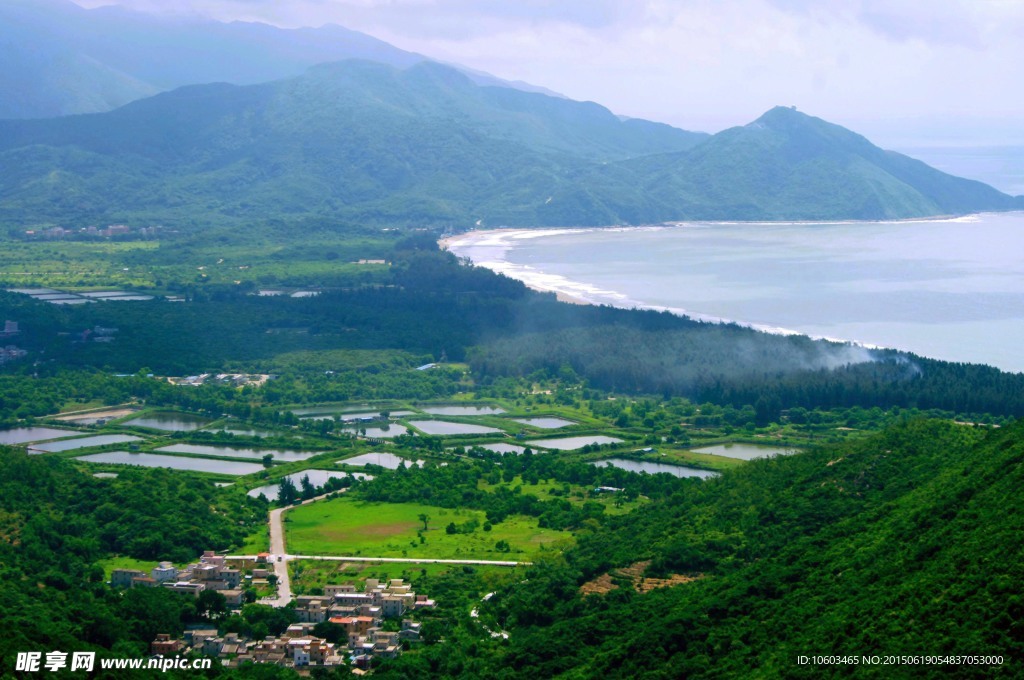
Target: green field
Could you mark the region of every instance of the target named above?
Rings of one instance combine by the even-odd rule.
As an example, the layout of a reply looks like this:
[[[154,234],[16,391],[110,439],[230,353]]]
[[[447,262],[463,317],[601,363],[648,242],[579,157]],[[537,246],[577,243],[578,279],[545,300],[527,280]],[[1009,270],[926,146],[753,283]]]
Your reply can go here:
[[[269,552],[269,539],[268,528],[265,524],[258,532],[248,535],[240,547],[236,548],[231,554],[239,554],[248,555],[257,554],[261,552]]]
[[[296,560],[289,563],[293,593],[299,595],[320,593],[325,585],[352,583],[360,583],[368,578],[377,578],[383,581],[400,578],[415,586],[425,579],[433,579],[453,573],[473,575],[487,587],[492,589],[511,578],[522,578],[521,572],[525,567],[510,568],[498,566],[434,564],[421,564],[406,562],[349,562],[306,560]]]
[[[132,569],[146,572],[147,574],[159,564],[155,561],[139,560],[131,557],[115,556],[97,562],[103,568],[105,579],[109,580],[113,571],[119,569]]]
[[[551,500],[555,498],[561,498],[576,506],[580,506],[587,502],[596,502],[603,505],[607,514],[612,515],[628,513],[646,502],[642,497],[632,501],[626,501],[619,495],[613,494],[591,495],[587,487],[549,480],[542,480],[535,484],[529,484],[524,482],[521,476],[517,476],[510,482],[500,482],[496,484],[489,484],[485,479],[479,479],[478,488],[484,491],[492,492],[499,488],[504,488],[512,490],[518,487],[521,493],[532,495],[542,500]]]
[[[544,552],[564,549],[574,542],[569,532],[538,528],[536,518],[511,517],[493,527],[491,531],[484,531],[485,513],[477,510],[461,509],[455,510],[410,503],[374,503],[342,497],[295,508],[284,515],[288,553],[307,555],[340,555],[447,559],[532,560]],[[478,527],[470,533],[446,533],[446,527],[451,523],[462,526],[475,521]],[[510,549],[506,552],[495,548],[498,541],[505,541]],[[420,514],[429,515],[428,529],[424,532]]]

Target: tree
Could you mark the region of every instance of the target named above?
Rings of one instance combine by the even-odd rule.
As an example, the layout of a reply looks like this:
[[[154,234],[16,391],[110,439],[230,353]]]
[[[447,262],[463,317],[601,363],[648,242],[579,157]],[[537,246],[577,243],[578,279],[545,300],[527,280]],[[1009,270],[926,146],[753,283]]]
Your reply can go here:
[[[273,454],[269,454],[264,455],[262,459],[262,463],[265,468],[270,468],[273,464],[274,459]]]
[[[280,482],[278,492],[278,503],[282,506],[292,505],[298,499],[298,492],[293,482],[288,477],[284,477]]]
[[[428,530],[428,524],[431,518],[428,514],[424,513],[419,513],[418,518],[423,524],[423,530],[426,531]]]
[[[452,535],[458,533],[458,529],[454,522],[450,522],[445,528],[446,534]]]
[[[300,481],[301,487],[302,489],[301,496],[303,500],[308,500],[314,498],[316,494],[316,487],[311,483],[308,474],[302,477]]]
[[[226,598],[223,594],[214,590],[202,590],[195,601],[195,611],[197,616],[204,619],[213,620],[224,616],[227,612]]]

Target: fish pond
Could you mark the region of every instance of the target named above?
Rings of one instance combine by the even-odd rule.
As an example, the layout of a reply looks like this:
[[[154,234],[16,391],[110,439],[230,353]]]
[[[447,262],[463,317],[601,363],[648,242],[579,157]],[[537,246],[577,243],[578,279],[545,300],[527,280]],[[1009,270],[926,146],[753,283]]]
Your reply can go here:
[[[406,466],[415,465],[423,466],[423,460],[411,461],[391,453],[381,452],[372,452],[337,461],[338,464],[355,466],[376,465],[392,470],[396,469],[404,462]]]
[[[158,452],[196,454],[201,455],[239,458],[260,459],[269,454],[273,456],[274,461],[292,462],[305,460],[319,454],[315,452],[305,452],[282,450],[239,448],[222,446],[183,444],[176,444],[157,449]]]
[[[452,422],[431,420],[419,420],[417,421],[409,421],[409,425],[413,426],[425,434],[441,436],[448,435],[485,434],[502,433],[500,429],[485,426]]]
[[[489,415],[494,415],[507,412],[500,407],[484,406],[436,406],[422,409],[425,413],[436,415],[459,416]]]
[[[580,436],[555,439],[533,440],[525,443],[530,446],[565,451],[578,449],[587,445],[620,443],[624,440],[613,437],[602,435],[586,435]]]
[[[207,426],[212,421],[208,419],[193,415],[180,413],[163,412],[150,414],[122,423],[127,426],[134,426],[167,431],[195,431]]]
[[[494,443],[490,444],[483,444],[477,445],[481,448],[497,453],[505,454],[510,453],[518,455],[525,452],[525,447],[518,445],[503,443]]]
[[[694,477],[699,478],[715,477],[719,473],[686,466],[674,465],[645,461],[638,461],[626,459],[613,458],[590,462],[598,466],[610,466],[632,472],[653,474],[662,473],[668,473],[680,478]]]
[[[778,455],[786,455],[796,453],[796,449],[773,446],[767,446],[738,443],[729,443],[693,449],[690,450],[695,453],[714,455],[745,460],[752,460],[758,458],[772,457]]]
[[[22,427],[0,431],[0,444],[8,445],[61,438],[72,437],[83,433],[76,431],[42,427]]]
[[[349,427],[341,428],[345,431],[364,435],[370,438],[393,438],[410,432],[405,426],[397,424],[391,424],[389,425],[383,425],[379,427]]]
[[[84,448],[141,441],[141,438],[128,435],[97,435],[99,436],[71,439],[65,439],[31,446],[29,450],[33,452],[49,453],[66,451]]]
[[[91,463],[106,463],[111,464],[134,465],[230,475],[246,475],[262,471],[264,468],[261,464],[244,462],[228,461],[146,453],[132,453],[124,451],[116,451],[78,457],[76,460]]]
[[[372,479],[372,476],[361,473],[350,473],[339,471],[329,471],[313,469],[290,474],[285,476],[300,490],[302,478],[308,476],[310,483],[316,487],[323,486],[330,478],[344,478],[348,476],[364,479]],[[262,486],[247,491],[248,496],[255,498],[262,494],[270,501],[277,500],[280,481]]]
[[[551,417],[537,417],[533,418],[512,419],[515,422],[541,429],[556,429],[576,424],[575,422],[559,418]]]

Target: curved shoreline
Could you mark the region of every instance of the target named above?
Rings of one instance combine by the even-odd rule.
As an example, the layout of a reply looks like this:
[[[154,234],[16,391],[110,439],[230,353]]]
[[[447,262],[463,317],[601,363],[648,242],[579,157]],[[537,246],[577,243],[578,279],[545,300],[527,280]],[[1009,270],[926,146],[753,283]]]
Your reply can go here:
[[[607,290],[557,274],[546,273],[525,265],[518,265],[509,261],[504,255],[514,247],[514,241],[599,231],[649,231],[691,227],[702,228],[718,225],[747,224],[751,225],[850,224],[855,222],[683,222],[655,225],[609,227],[505,228],[489,230],[474,230],[438,240],[439,247],[459,257],[467,257],[474,265],[486,268],[519,281],[532,290],[554,294],[559,301],[575,304],[592,305],[665,312],[707,323],[732,324],[775,335],[797,335],[867,349],[888,349],[881,346],[851,340],[811,335],[805,332],[772,325],[742,321],[692,311],[682,308],[651,304],[636,300],[616,291]],[[477,259],[463,253],[474,248],[492,248],[501,252],[498,258]],[[947,217],[927,220],[900,220],[892,223],[930,221],[972,221],[975,216]],[[889,222],[871,221],[864,224],[876,224]]]

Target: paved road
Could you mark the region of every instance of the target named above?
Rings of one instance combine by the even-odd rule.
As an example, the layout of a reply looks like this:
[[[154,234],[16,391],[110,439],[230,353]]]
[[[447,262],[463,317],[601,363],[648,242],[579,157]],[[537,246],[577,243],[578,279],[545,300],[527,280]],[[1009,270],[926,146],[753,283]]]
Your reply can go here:
[[[285,535],[283,525],[283,514],[292,507],[274,508],[269,513],[269,541],[272,564],[277,580],[278,598],[265,598],[260,602],[276,607],[283,607],[293,600],[288,569],[288,561],[297,559],[334,561],[401,563],[432,564],[444,564],[511,567],[520,566],[530,566],[532,562],[502,561],[459,559],[403,558],[346,556],[289,555],[286,550]],[[226,559],[239,560],[255,560],[257,555],[229,555]],[[302,502],[303,505],[326,498],[326,494]]]
[[[266,602],[276,607],[282,607],[288,604],[292,599],[285,544],[282,515],[289,508],[276,508],[269,511],[269,523],[270,549],[272,557],[274,571],[277,577],[278,599]]]

